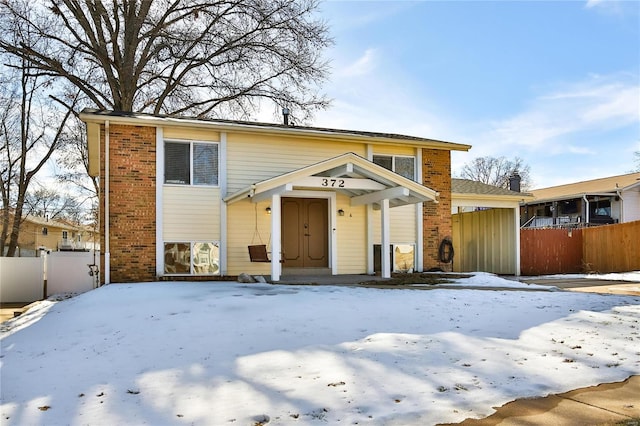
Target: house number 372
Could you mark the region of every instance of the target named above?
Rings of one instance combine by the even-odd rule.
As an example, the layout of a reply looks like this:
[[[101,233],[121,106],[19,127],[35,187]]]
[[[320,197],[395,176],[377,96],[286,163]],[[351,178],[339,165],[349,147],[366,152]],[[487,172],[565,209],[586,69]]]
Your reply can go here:
[[[328,179],[324,178],[326,179],[322,179],[322,186],[325,187],[335,187],[344,188],[345,186],[345,180],[343,179]]]

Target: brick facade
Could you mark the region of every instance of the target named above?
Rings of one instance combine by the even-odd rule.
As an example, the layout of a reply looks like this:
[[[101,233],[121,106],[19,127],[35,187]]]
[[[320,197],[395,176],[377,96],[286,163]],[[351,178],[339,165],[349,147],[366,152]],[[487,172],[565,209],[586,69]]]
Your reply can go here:
[[[423,240],[424,266],[424,271],[434,268],[440,268],[445,271],[452,271],[452,264],[445,264],[440,262],[438,256],[439,245],[445,237],[452,238],[451,197],[451,158],[450,151],[444,150],[422,149],[423,185],[439,192],[438,203],[424,203],[423,218],[424,236]]]
[[[119,282],[152,281],[156,279],[155,265],[156,261],[156,128],[150,127],[112,124],[109,129],[109,160],[110,164],[109,191],[110,257],[111,271],[110,282]],[[101,218],[101,235],[104,236],[105,215],[104,192],[100,196]],[[104,128],[102,134],[101,154],[104,159]],[[105,176],[104,160],[101,165],[101,176]],[[104,271],[104,255],[102,255],[100,270]],[[100,246],[106,251],[104,239]],[[103,179],[101,185],[104,191],[105,183]],[[104,283],[104,273],[101,278]]]

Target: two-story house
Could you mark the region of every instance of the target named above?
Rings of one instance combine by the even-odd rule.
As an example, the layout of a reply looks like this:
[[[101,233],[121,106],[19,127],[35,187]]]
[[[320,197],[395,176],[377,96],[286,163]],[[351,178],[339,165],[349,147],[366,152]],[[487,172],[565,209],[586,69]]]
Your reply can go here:
[[[468,151],[467,145],[404,135],[236,121],[214,120],[86,110],[80,116],[87,125],[90,175],[100,177],[100,222],[103,278],[106,283],[233,276],[243,273],[267,275],[275,282],[284,274],[373,274],[376,268],[386,277],[395,269],[420,271],[439,266],[438,249],[443,239],[452,237],[450,150]]]

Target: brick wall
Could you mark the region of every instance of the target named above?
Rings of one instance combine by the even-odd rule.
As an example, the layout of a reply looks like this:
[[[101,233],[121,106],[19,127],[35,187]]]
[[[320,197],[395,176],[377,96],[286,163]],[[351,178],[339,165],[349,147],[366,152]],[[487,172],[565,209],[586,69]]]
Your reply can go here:
[[[152,127],[116,125],[111,124],[109,131],[110,155],[110,176],[109,205],[111,282],[155,281],[156,243],[156,130]],[[101,194],[101,235],[104,235],[104,194]],[[101,158],[104,158],[104,128],[102,132]],[[104,161],[101,161],[101,177],[105,176]],[[104,271],[104,257],[102,254],[101,271]],[[104,239],[100,246],[106,251]],[[105,183],[102,178],[101,185],[104,191]],[[104,272],[100,276],[104,283]]]
[[[423,241],[424,265],[424,271],[434,268],[440,268],[445,271],[451,271],[452,265],[439,262],[438,251],[441,241],[446,237],[452,237],[451,200],[451,168],[450,151],[442,150],[422,149],[423,185],[439,192],[439,203],[424,203],[423,217],[424,237]]]

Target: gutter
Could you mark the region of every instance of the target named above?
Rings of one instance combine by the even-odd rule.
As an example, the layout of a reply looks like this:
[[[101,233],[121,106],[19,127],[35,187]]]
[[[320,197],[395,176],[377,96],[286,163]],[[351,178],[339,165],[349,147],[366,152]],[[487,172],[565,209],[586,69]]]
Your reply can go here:
[[[104,275],[105,285],[110,283],[110,222],[109,218],[110,212],[110,204],[109,200],[110,190],[110,173],[109,150],[110,143],[109,132],[109,120],[105,120],[105,194],[105,268]]]

